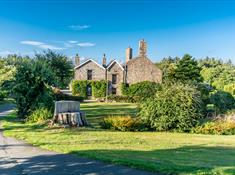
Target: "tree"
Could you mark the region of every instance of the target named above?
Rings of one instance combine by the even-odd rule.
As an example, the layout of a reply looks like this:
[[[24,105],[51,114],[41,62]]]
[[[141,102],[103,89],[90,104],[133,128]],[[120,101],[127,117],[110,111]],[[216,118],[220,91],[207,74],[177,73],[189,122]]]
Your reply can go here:
[[[41,54],[36,54],[35,56],[37,60],[42,60],[46,61],[54,74],[56,81],[55,87],[56,86],[60,88],[64,88],[68,87],[69,84],[73,78],[74,71],[73,68],[74,67],[72,61],[68,60],[69,59],[65,56],[61,54],[56,53],[50,50],[48,50]]]
[[[162,70],[163,74],[163,82],[169,82],[174,81],[174,76],[177,62],[181,59],[177,57],[174,58],[170,57],[166,58],[164,58],[158,63],[156,63],[156,67],[157,66]]]
[[[18,66],[17,64],[16,70],[15,79],[13,83],[13,90],[12,90],[14,98],[15,98],[17,107],[18,117],[22,118],[26,118],[28,116],[35,110],[40,107],[44,107],[50,110],[53,108],[53,95],[50,86],[54,84],[55,78],[54,80],[54,75],[51,69],[45,61],[41,60],[26,59],[22,59],[22,61]]]
[[[4,59],[0,59],[0,87],[4,82],[5,81],[12,79],[13,79],[15,71],[15,67],[11,65],[8,65]]]
[[[203,79],[202,78],[200,74],[201,69],[198,65],[197,61],[190,56],[189,54],[185,54],[181,60],[176,64],[175,75],[174,73],[175,80],[184,83],[195,83],[202,82]]]

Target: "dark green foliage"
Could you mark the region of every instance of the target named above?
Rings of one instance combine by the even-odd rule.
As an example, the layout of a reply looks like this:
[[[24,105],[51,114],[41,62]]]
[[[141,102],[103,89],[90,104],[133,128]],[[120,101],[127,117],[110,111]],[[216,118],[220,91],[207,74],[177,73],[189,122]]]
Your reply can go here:
[[[86,94],[87,90],[87,85],[91,83],[90,82],[86,80],[80,80],[82,81],[75,80],[73,81],[72,82],[72,94],[75,96],[79,96],[85,98],[87,98],[87,92]]]
[[[175,80],[184,83],[194,83],[202,82],[203,79],[202,78],[200,74],[201,69],[198,65],[197,61],[190,56],[189,54],[185,54],[181,60],[176,64],[175,75],[174,73]]]
[[[121,91],[122,89],[122,94],[127,96],[130,97],[135,98],[140,100],[144,100],[152,96],[156,93],[156,91],[160,89],[161,87],[159,83],[151,82],[147,81],[143,81],[143,82],[138,83],[128,86],[124,84],[122,84]]]
[[[92,84],[92,93],[93,97],[98,98],[107,96],[106,95],[107,85],[107,81],[103,80],[99,81],[92,81],[91,86]]]
[[[114,95],[109,95],[108,98],[109,101],[122,102],[131,103],[135,103],[140,101],[139,97],[126,96]]]
[[[235,100],[234,98],[230,93],[218,90],[213,91],[210,95],[210,103],[214,104],[215,107],[217,112],[219,113],[223,113],[227,112],[227,111],[235,108]]]
[[[149,124],[149,126],[159,131],[175,130],[180,131],[190,131],[192,127],[194,127],[198,122],[198,121],[203,115],[202,107],[203,103],[201,99],[201,93],[193,86],[178,84],[174,84],[170,86],[168,85],[164,85],[161,90],[157,91],[155,96],[146,100],[141,104],[140,108],[140,112],[139,114],[141,118]]]
[[[40,107],[44,107],[50,110],[52,110],[53,106],[53,93],[50,87],[50,85],[54,84],[54,78],[53,74],[47,64],[43,61],[34,60],[28,59],[24,59],[18,66],[17,64],[17,68],[15,76],[14,85],[12,91],[14,97],[16,101],[18,112],[18,116],[21,118],[25,118],[30,115],[30,113]]]
[[[110,129],[122,131],[140,131],[147,130],[146,127],[146,126],[143,121],[142,122],[140,118],[133,118],[130,116],[115,116],[111,117],[105,117],[102,122],[100,122],[101,127],[104,129]]]
[[[7,95],[6,91],[4,91],[0,89],[0,101],[3,101],[5,97],[6,99]]]
[[[78,96],[74,96],[65,94],[58,90],[53,90],[54,92],[54,100],[58,101],[62,100],[66,100],[79,101],[83,101],[84,99],[84,97]]]
[[[35,59],[40,60],[47,62],[47,63],[51,69],[51,70],[54,74],[54,79],[56,80],[55,84],[56,82],[55,86],[60,88],[64,88],[68,87],[69,84],[73,77],[74,72],[73,67],[74,67],[72,61],[71,61],[65,56],[54,52],[50,50],[49,50],[47,51],[46,51],[42,54],[36,54]]]
[[[195,86],[198,88],[196,89],[200,91],[202,100],[204,104],[204,110],[206,107],[206,105],[210,103],[210,98],[209,100],[210,96],[210,93],[213,89],[211,86],[205,83],[199,83]]]

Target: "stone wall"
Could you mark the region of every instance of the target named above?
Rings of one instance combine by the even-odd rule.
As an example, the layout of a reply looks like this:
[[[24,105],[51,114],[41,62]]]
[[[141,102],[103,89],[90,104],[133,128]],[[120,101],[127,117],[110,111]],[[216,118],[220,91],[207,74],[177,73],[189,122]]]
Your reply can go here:
[[[117,76],[117,83],[115,84],[111,84],[110,91],[110,93],[112,93],[111,88],[112,87],[116,88],[117,90],[117,95],[121,95],[121,84],[123,83],[124,73],[122,68],[115,62],[112,64],[113,65],[109,67],[107,71],[107,80],[111,83],[112,81],[112,74],[116,74]]]
[[[105,69],[102,68],[92,61],[90,61],[86,63],[80,67],[75,69],[75,79],[78,80],[87,80],[87,70],[92,70],[92,80],[105,80]]]
[[[127,62],[127,68],[126,66],[127,72],[126,83],[131,84],[132,84],[144,81],[148,81],[161,83],[162,81],[162,71],[155,65],[146,57],[137,57]]]

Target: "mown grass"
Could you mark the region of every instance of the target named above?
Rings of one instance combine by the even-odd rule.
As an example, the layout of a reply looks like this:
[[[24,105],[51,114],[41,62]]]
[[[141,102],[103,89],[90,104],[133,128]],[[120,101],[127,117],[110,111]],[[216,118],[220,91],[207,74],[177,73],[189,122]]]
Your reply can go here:
[[[137,109],[135,104],[127,103],[82,103],[81,106],[81,110],[85,112],[87,117],[88,121],[91,125],[92,126],[96,128],[99,128],[99,123],[102,119],[102,118],[106,116],[129,115],[133,115],[133,116],[137,113]]]
[[[55,127],[53,128],[49,128],[43,125],[29,124],[20,123],[16,120],[14,115],[4,118],[4,134],[8,136],[12,136],[26,141],[32,144],[46,149],[53,150],[58,152],[67,153],[98,159],[104,161],[136,167],[142,169],[169,174],[206,174],[204,175],[211,174],[215,175],[222,174],[235,174],[235,136],[203,135],[194,134],[176,133],[141,132],[121,132],[97,129],[95,128],[76,128],[68,129]],[[95,104],[94,105],[90,104],[83,104],[81,108],[88,112],[93,110],[93,113],[87,114],[87,117],[93,120],[92,118],[104,116],[108,114],[117,113],[123,111],[119,103],[115,109],[115,104]],[[108,113],[109,105],[113,106]],[[123,105],[124,109],[128,109],[127,105]],[[100,105],[103,105],[103,109],[100,109]],[[134,111],[132,107],[130,107],[130,111]]]

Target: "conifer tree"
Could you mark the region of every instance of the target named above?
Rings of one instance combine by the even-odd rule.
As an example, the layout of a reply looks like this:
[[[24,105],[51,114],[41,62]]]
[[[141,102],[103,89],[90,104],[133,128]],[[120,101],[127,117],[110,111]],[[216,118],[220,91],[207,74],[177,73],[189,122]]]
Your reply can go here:
[[[202,82],[203,79],[202,78],[200,74],[201,69],[198,65],[197,61],[194,59],[193,59],[191,55],[187,54],[185,54],[181,60],[176,64],[175,75],[175,80],[184,83],[195,83]]]

